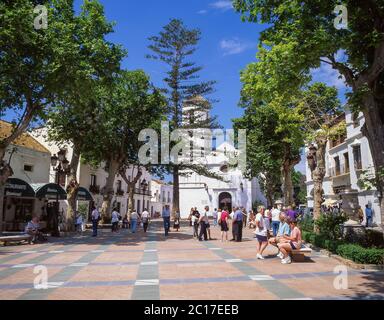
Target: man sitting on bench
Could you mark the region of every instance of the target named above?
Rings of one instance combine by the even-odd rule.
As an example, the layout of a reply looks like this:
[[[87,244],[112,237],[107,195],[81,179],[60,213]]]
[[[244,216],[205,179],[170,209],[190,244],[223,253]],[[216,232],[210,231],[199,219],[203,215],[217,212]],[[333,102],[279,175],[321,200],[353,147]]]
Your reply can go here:
[[[291,259],[290,254],[293,250],[300,249],[302,245],[301,231],[298,227],[297,225],[297,221],[296,221],[289,219],[289,223],[291,230],[291,234],[290,236],[284,235],[283,238],[287,240],[288,240],[288,242],[280,243],[278,245],[279,250],[283,253],[283,258],[281,262],[283,264],[289,264],[291,263]]]
[[[289,236],[291,232],[289,224],[287,222],[287,218],[286,216],[282,211],[279,216],[280,222],[278,231],[276,237],[273,237],[269,239],[269,244],[273,245],[279,249],[279,251],[277,255],[280,259],[284,258],[283,254],[280,250],[278,246],[279,243],[289,242],[289,240],[285,239],[284,236]]]
[[[43,239],[43,235],[42,234],[39,230],[40,227],[39,222],[39,218],[35,216],[34,216],[31,221],[28,222],[25,228],[25,233],[31,236],[32,236],[31,244],[33,244],[39,240],[41,240]]]

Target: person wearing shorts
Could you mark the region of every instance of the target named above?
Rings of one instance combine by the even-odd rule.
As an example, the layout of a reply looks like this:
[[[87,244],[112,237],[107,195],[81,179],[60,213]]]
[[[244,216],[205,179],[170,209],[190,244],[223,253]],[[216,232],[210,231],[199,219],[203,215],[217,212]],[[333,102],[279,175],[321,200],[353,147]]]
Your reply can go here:
[[[229,215],[226,208],[224,208],[224,209],[221,213],[221,209],[219,209],[220,224],[221,230],[221,240],[223,243],[224,239],[224,234],[225,236],[225,240],[228,241],[228,229],[229,231],[228,225],[228,221]]]
[[[284,239],[288,240],[288,242],[278,244],[279,249],[283,255],[283,258],[281,262],[283,264],[289,264],[291,263],[291,259],[290,254],[293,250],[301,248],[302,244],[301,230],[297,227],[297,222],[293,220],[290,221],[291,234],[290,236],[284,235]]]
[[[257,259],[265,260],[264,259],[262,255],[264,251],[268,245],[268,236],[267,238],[268,231],[265,225],[264,218],[264,208],[260,208],[258,213],[257,214],[255,220],[256,226],[255,235],[256,233],[257,247],[257,256],[256,254]]]

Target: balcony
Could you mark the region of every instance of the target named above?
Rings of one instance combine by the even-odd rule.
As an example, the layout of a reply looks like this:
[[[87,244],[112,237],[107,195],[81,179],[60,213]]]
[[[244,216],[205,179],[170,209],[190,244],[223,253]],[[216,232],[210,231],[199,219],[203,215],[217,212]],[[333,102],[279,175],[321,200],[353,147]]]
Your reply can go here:
[[[139,188],[135,188],[134,191],[135,194],[141,195],[152,196],[151,190],[146,190],[144,191],[143,189]]]
[[[334,167],[329,168],[328,171],[328,176],[332,177],[336,177],[348,174],[350,173],[350,169],[349,166],[341,165],[340,166]]]

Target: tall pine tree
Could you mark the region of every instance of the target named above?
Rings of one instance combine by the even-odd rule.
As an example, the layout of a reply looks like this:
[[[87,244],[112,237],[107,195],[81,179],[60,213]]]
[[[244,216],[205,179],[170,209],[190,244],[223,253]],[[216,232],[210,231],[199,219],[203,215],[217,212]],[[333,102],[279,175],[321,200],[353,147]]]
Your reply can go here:
[[[183,128],[187,129],[210,128],[218,127],[215,117],[200,117],[195,115],[200,114],[209,114],[213,100],[208,99],[207,96],[213,93],[215,81],[201,81],[198,73],[203,69],[190,59],[197,49],[197,45],[201,37],[201,32],[197,29],[188,29],[181,20],[176,19],[172,19],[158,35],[148,38],[151,42],[149,49],[153,52],[147,58],[159,61],[167,65],[167,72],[163,79],[165,86],[163,93],[167,96],[168,106],[167,112],[171,130]],[[173,213],[179,210],[179,176],[183,174],[182,170],[191,170],[200,174],[211,177],[220,178],[201,165],[181,162],[173,162],[168,166],[168,170],[173,176]],[[186,122],[185,119],[194,120]]]

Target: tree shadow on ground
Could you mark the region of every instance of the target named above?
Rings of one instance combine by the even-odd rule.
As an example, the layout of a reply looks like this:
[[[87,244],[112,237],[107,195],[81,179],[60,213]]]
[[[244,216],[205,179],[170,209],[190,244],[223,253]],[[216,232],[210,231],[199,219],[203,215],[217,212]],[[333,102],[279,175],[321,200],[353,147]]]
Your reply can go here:
[[[348,288],[344,294],[341,290],[341,295],[349,299],[364,300],[384,300],[384,271],[361,271],[360,275],[364,282],[361,286],[359,285],[355,285],[351,286],[349,282]]]

